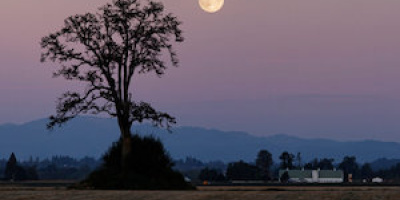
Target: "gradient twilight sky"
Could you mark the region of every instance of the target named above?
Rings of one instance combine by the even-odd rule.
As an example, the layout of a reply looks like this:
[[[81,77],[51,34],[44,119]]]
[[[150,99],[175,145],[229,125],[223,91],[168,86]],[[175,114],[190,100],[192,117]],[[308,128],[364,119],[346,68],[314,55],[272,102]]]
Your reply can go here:
[[[226,0],[222,10],[212,15],[200,9],[197,0],[162,0],[169,11],[175,13],[184,23],[186,41],[177,48],[181,62],[179,68],[170,68],[162,79],[150,75],[142,76],[134,82],[134,93],[140,99],[152,102],[155,107],[168,112],[177,117],[179,125],[189,125],[228,130],[246,131],[258,135],[270,135],[280,133],[305,137],[318,137],[345,140],[352,139],[375,139],[400,142],[400,26],[398,22],[400,18],[400,0],[337,0],[333,1],[307,0],[296,1],[290,0]],[[0,0],[0,124],[25,122],[45,117],[55,111],[55,100],[64,90],[78,88],[76,84],[51,77],[53,63],[43,64],[39,62],[40,48],[39,44],[40,38],[60,28],[66,16],[95,10],[107,0]]]

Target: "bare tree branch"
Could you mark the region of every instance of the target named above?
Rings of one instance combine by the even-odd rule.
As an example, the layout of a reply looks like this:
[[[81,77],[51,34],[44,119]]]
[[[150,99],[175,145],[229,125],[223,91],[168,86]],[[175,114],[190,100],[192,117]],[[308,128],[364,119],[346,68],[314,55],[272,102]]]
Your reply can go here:
[[[121,130],[129,129],[134,122],[151,121],[154,125],[168,128],[176,122],[174,118],[166,113],[157,111],[149,104],[144,102],[134,103],[130,90],[132,79],[135,73],[154,73],[161,77],[167,68],[167,64],[162,58],[163,51],[170,55],[170,62],[173,67],[178,65],[177,55],[173,48],[174,43],[183,41],[182,32],[180,28],[181,22],[171,14],[164,14],[164,7],[162,3],[145,0],[116,0],[100,8],[98,13],[89,13],[68,17],[64,22],[64,28],[41,39],[41,46],[43,50],[41,57],[42,62],[48,61],[60,63],[60,67],[54,72],[54,77],[62,77],[67,80],[78,81],[86,83],[85,93],[66,92],[59,99],[55,115],[51,116],[48,128],[52,128],[57,125],[61,125],[80,114],[94,114],[105,113],[118,119]]]

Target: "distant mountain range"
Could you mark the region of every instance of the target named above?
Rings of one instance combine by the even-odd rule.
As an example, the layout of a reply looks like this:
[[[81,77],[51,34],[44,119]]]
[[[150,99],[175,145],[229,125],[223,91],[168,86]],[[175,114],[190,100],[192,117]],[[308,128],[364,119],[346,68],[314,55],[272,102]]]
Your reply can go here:
[[[380,158],[395,159],[400,159],[400,143],[368,140],[364,141],[341,142],[327,139],[307,139],[283,135],[277,135],[266,137],[259,137],[243,132],[227,132],[194,127],[177,127],[173,129],[173,133],[169,133],[165,130],[156,128],[149,125],[138,125],[133,132],[141,134],[150,134],[161,139],[173,158],[178,159],[188,157],[194,157],[204,161],[220,160],[226,162],[242,160],[247,161],[254,161],[258,151],[265,148],[274,155],[274,159],[277,163],[279,155],[285,150],[294,153],[301,152],[303,162],[316,158],[334,158],[336,162],[340,162],[345,155],[354,155],[360,163],[373,161]],[[12,151],[20,158],[26,159],[30,156],[44,158],[56,155],[67,155],[80,158],[86,156],[100,157],[119,136],[118,130],[115,120],[110,119],[86,117],[79,117],[66,124],[66,125],[51,132],[46,130],[45,125],[48,119],[43,119],[19,125],[10,124],[0,125],[0,158],[8,158]],[[386,163],[392,163],[400,160],[386,160]]]

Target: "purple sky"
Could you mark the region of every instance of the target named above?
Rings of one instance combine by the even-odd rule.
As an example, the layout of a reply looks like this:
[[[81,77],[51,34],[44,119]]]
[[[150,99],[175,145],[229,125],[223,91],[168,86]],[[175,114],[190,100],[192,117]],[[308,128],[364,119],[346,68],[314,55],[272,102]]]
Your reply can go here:
[[[160,110],[169,111],[178,118],[179,125],[188,125],[229,130],[237,130],[259,135],[268,135],[283,133],[305,137],[318,137],[340,139],[374,139],[400,141],[400,27],[398,23],[400,0],[337,0],[333,1],[307,0],[296,1],[290,0],[227,0],[223,9],[215,14],[204,13],[199,7],[197,0],[163,0],[168,10],[173,12],[183,21],[186,41],[178,47],[181,63],[179,68],[170,68],[161,80],[152,75],[140,76],[134,83],[134,92],[139,99],[150,101]],[[40,49],[39,42],[41,37],[60,28],[64,19],[69,15],[91,11],[104,4],[107,0],[0,0],[0,123],[19,123],[45,117],[55,111],[55,100],[64,90],[77,88],[76,84],[51,78],[51,63],[43,64],[39,62]]]

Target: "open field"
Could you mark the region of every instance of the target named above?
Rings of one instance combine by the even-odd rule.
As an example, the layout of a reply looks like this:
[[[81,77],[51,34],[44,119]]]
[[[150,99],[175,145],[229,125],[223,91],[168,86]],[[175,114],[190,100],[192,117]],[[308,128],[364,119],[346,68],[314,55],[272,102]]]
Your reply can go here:
[[[219,200],[223,200],[227,199],[232,200],[313,200],[354,200],[358,199],[365,200],[400,200],[400,187],[307,187],[289,187],[285,186],[267,187],[199,187],[197,191],[102,191],[80,190],[68,190],[64,187],[26,187],[4,186],[0,188],[0,199],[3,200],[94,200],[211,200],[215,199]]]

